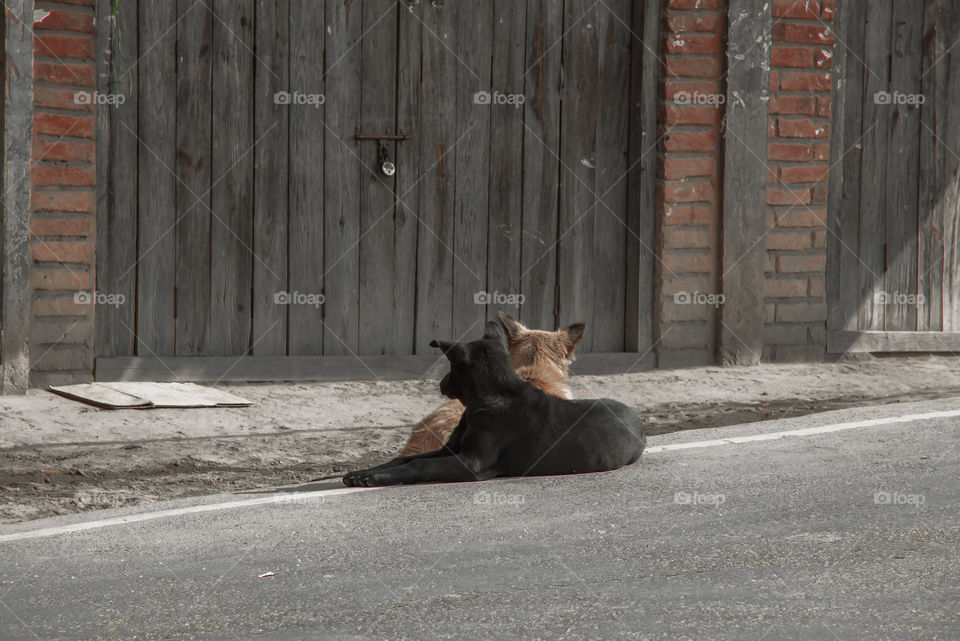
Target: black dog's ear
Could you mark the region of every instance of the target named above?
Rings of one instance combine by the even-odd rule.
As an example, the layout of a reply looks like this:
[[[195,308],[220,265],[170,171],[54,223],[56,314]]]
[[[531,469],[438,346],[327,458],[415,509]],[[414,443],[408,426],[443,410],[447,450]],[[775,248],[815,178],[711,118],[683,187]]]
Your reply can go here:
[[[484,339],[497,341],[505,350],[508,350],[507,336],[500,324],[495,321],[488,321],[485,327]]]
[[[498,311],[498,318],[502,327],[506,332],[509,339],[515,341],[523,334],[528,331],[526,327],[502,311]]]
[[[448,341],[443,341],[433,340],[429,345],[436,348],[440,348],[451,363],[462,363],[467,361],[467,352],[462,344]]]

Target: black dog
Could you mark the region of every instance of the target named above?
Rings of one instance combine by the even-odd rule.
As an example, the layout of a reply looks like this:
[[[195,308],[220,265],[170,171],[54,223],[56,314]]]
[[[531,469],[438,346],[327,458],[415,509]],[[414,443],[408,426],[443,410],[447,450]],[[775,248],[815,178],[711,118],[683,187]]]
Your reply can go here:
[[[451,371],[441,380],[440,391],[448,397],[459,399],[467,408],[445,448],[424,454],[398,457],[387,463],[370,469],[351,472],[342,479],[347,486],[374,486],[424,482],[455,482],[484,480],[500,476],[555,475],[613,470],[638,461],[645,446],[645,438],[638,415],[621,403],[608,399],[570,401],[546,394],[518,376],[509,358],[505,336],[499,324],[490,321],[483,339],[465,344],[433,341],[430,346],[441,348],[451,364]]]

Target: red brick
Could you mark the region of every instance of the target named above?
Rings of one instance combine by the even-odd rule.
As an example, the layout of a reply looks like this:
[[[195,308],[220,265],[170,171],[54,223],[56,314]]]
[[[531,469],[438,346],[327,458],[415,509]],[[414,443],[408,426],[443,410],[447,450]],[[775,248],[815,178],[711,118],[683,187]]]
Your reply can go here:
[[[54,0],[59,4],[66,4],[71,5],[82,6],[93,7],[94,4],[94,0]]]
[[[830,156],[830,143],[820,143],[813,146],[813,159],[819,161],[825,161],[829,160]]]
[[[92,285],[89,271],[78,268],[68,268],[64,266],[53,266],[47,267],[35,266],[31,269],[30,280],[32,288],[38,290],[57,290],[80,291],[89,290]]]
[[[808,290],[808,282],[806,277],[799,278],[767,278],[764,282],[764,296],[767,298],[805,298]]]
[[[35,30],[46,30],[73,31],[91,34],[94,34],[93,14],[76,11],[72,11],[60,9],[54,10],[40,22],[35,22],[34,25]]]
[[[667,273],[678,274],[699,273],[708,274],[713,272],[714,262],[710,254],[698,253],[689,253],[675,250],[663,252],[663,259],[664,269]]]
[[[712,126],[718,124],[720,119],[721,109],[714,105],[701,105],[666,103],[664,107],[665,126],[692,125],[708,125]]]
[[[94,168],[41,165],[34,165],[31,170],[31,183],[33,187],[56,186],[95,186]]]
[[[92,142],[88,143],[69,142],[63,141],[57,142],[34,140],[33,149],[33,158],[34,162],[42,160],[51,161],[78,162],[95,162],[95,147]]]
[[[38,241],[31,242],[30,251],[30,259],[37,263],[80,263],[89,264],[93,262],[93,242],[85,240],[65,241]]]
[[[673,204],[669,203],[665,205],[665,212],[664,221],[665,225],[708,225],[716,219],[718,214],[713,206],[709,205],[695,205]]]
[[[819,0],[774,0],[773,7],[773,13],[774,17],[783,18],[819,19],[821,9]]]
[[[781,161],[800,162],[812,160],[812,150],[810,145],[806,144],[778,143],[770,143],[768,146],[768,160],[773,161]]]
[[[830,132],[829,123],[815,123],[808,119],[790,119],[778,118],[777,123],[777,133],[780,137],[787,138],[829,138]]]
[[[697,132],[678,131],[674,130],[665,135],[664,140],[664,149],[669,152],[707,152],[714,151],[717,146],[718,133],[716,128]]]
[[[833,21],[836,11],[836,4],[835,0],[823,0],[822,4],[821,19],[824,21]]]
[[[797,205],[810,203],[810,193],[809,189],[799,189],[797,190],[786,187],[767,187],[767,204],[772,205]]]
[[[721,49],[721,40],[719,34],[691,34],[675,34],[665,39],[665,52],[669,54],[719,54]]]
[[[718,13],[682,13],[667,11],[666,24],[668,31],[673,33],[692,32],[706,32],[719,31],[721,27],[722,15]]]
[[[664,202],[671,203],[696,202],[714,202],[715,196],[715,191],[710,181],[698,180],[696,181],[664,181],[663,188]]]
[[[661,290],[662,295],[672,301],[674,294],[682,292],[713,292],[715,289],[712,278],[709,274],[701,275],[690,275],[686,274],[674,276],[666,272],[663,275],[663,284]]]
[[[789,253],[778,256],[777,270],[781,273],[790,273],[813,272],[822,273],[825,268],[825,255],[821,253],[810,255],[797,255]]]
[[[816,108],[816,104],[815,97],[811,95],[774,95],[770,97],[769,108],[769,113],[774,114],[803,115],[814,115]]]
[[[825,92],[831,90],[831,78],[829,72],[813,72],[783,71],[780,75],[780,90],[787,91],[814,92]]]
[[[809,283],[808,296],[812,298],[825,298],[825,283],[823,278],[812,275],[809,279]]]
[[[774,45],[771,51],[771,65],[777,67],[795,67],[810,68],[814,66],[814,49],[807,47],[794,47],[779,45]]]
[[[776,122],[774,118],[768,118],[768,138],[776,137],[777,133],[776,128]]]
[[[709,234],[707,228],[686,228],[672,226],[664,229],[664,236],[663,241],[665,249],[709,248]]]
[[[693,10],[708,10],[717,9],[720,4],[720,0],[668,0],[667,6],[672,9]]]
[[[812,244],[813,248],[822,249],[826,247],[826,231],[813,231],[813,242]]]
[[[770,91],[772,92],[780,90],[779,83],[779,73],[776,69],[770,71]]]
[[[831,117],[831,98],[827,96],[816,96],[816,114],[818,117],[829,118]]]
[[[82,237],[89,238],[93,236],[93,217],[86,215],[56,216],[58,217],[35,215],[31,217],[30,231],[33,236],[46,237]]]
[[[89,36],[75,36],[45,33],[41,32],[34,37],[35,49],[35,54],[40,57],[55,57],[59,59],[93,59],[93,38]]]
[[[78,102],[76,96],[79,90],[45,87],[36,87],[34,93],[34,105],[40,107],[55,109],[61,109],[87,112],[92,114],[94,110],[93,104]]]
[[[819,300],[803,300],[805,301],[777,304],[776,315],[777,322],[820,322],[826,320],[826,307],[825,303]]]
[[[802,232],[775,230],[768,233],[766,237],[766,250],[784,250],[793,251],[806,250],[811,248],[811,234],[806,231]]]
[[[813,186],[811,190],[811,204],[820,205],[826,204],[827,198],[827,186],[825,181]]]
[[[37,60],[34,64],[35,80],[59,84],[71,85],[91,88],[95,87],[95,70],[93,64],[71,63],[62,63]]]
[[[776,42],[791,42],[807,44],[815,44],[822,45],[834,43],[834,36],[830,28],[820,25],[813,25],[788,22],[775,22],[773,26],[773,40]]]
[[[34,298],[32,311],[34,317],[44,318],[45,317],[60,317],[67,316],[74,317],[87,315],[91,310],[91,306],[87,304],[77,303],[72,293],[65,295],[54,295],[43,293]]]
[[[781,168],[780,177],[780,182],[785,184],[800,183],[815,183],[827,180],[829,169],[828,165],[798,165],[796,166],[786,166]]]
[[[776,184],[778,181],[778,168],[775,166],[767,166],[767,184]]]
[[[33,211],[74,212],[93,213],[95,202],[93,191],[70,191],[56,190],[54,191],[33,191],[31,195],[31,207]]]
[[[698,78],[711,78],[719,76],[719,57],[706,57],[674,56],[668,55],[666,58],[666,76],[671,77]]]
[[[833,65],[833,51],[830,49],[819,49],[814,56],[814,63],[817,68],[822,69],[832,69]]]
[[[663,178],[666,180],[678,180],[683,178],[705,176],[710,176],[714,173],[716,161],[712,156],[704,157],[679,157],[672,155],[668,155],[663,162]]]
[[[826,211],[822,209],[812,209],[804,207],[795,207],[779,216],[778,224],[782,227],[795,228],[801,228],[823,227],[826,219]]]
[[[90,116],[75,116],[59,114],[38,113],[34,114],[34,133],[58,136],[65,136],[93,138],[94,134],[94,117]]]

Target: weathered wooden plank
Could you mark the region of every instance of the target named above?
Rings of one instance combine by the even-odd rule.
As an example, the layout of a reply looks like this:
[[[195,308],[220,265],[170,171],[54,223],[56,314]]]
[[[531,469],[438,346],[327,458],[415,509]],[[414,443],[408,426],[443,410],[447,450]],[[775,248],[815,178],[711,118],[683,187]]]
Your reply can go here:
[[[396,354],[403,346],[393,341],[400,336],[393,332],[397,325],[412,326],[412,318],[403,318],[395,305],[395,286],[398,251],[394,235],[395,207],[394,199],[395,177],[382,174],[378,153],[381,144],[395,163],[397,142],[362,141],[356,148],[364,166],[360,173],[359,306],[358,354]],[[397,3],[392,0],[364,0],[362,5],[364,37],[360,44],[362,64],[360,83],[361,105],[361,133],[368,135],[396,134],[396,66],[384,62],[395,59],[397,48]]]
[[[105,84],[109,92],[124,96],[123,106],[110,111],[108,145],[98,145],[98,155],[104,154],[106,179],[104,190],[98,190],[103,195],[102,215],[98,216],[97,263],[97,291],[122,296],[126,304],[115,306],[101,306],[95,316],[97,354],[105,356],[126,356],[135,354],[135,336],[137,236],[137,127],[139,74],[137,65],[138,37],[137,3],[127,3],[118,11],[115,26],[111,31],[109,69]],[[105,15],[110,13],[108,7],[102,7]]]
[[[253,170],[253,96],[249,89],[253,81],[253,28],[254,8],[252,0],[219,0],[214,3],[213,52],[215,69],[212,91],[212,169],[213,183],[211,193],[211,300],[209,350],[213,355],[239,355],[247,353],[251,343],[252,238],[253,217],[252,200]]]
[[[412,136],[413,140],[396,145],[395,160],[398,170],[395,181],[397,202],[393,216],[395,253],[393,303],[395,318],[389,329],[395,354],[415,354],[418,240],[419,221],[418,202],[421,183],[420,154],[420,116],[422,29],[422,13],[427,8],[419,4],[404,8],[399,6],[397,18],[397,73],[396,122],[399,131]]]
[[[627,181],[627,240],[625,294],[625,325],[624,348],[629,351],[646,352],[653,346],[653,309],[655,266],[655,211],[657,159],[656,155],[658,94],[658,59],[654,52],[659,51],[660,4],[656,2],[633,3],[632,31],[637,35],[631,42],[631,66],[628,164],[630,171]]]
[[[766,170],[767,129],[766,116],[768,104],[772,11],[766,0],[732,0],[729,6],[729,23],[726,125],[728,133],[723,166],[736,169],[724,171],[723,202],[723,272],[721,278],[725,300],[721,310],[723,326],[720,334],[722,362],[726,364],[758,364],[762,355],[764,314],[763,295],[764,287],[765,243],[756,241],[766,232],[764,217],[756,214],[766,210]]]
[[[828,353],[866,352],[960,352],[960,332],[920,331],[842,331],[828,331]]]
[[[943,330],[960,331],[960,142],[960,100],[960,56],[960,51],[954,46],[950,51],[949,59],[943,59],[938,64],[948,64],[949,94],[946,134],[941,141],[947,148],[944,184],[939,189],[943,218],[942,226],[944,247],[943,262]],[[952,0],[950,12],[953,38],[960,36],[960,0]]]
[[[890,130],[889,105],[879,103],[878,96],[890,90],[889,81],[891,30],[891,0],[877,0],[866,3],[866,18],[864,56],[864,93],[862,97],[862,120],[865,130],[862,141],[859,246],[860,271],[859,276],[859,330],[880,330],[884,328],[885,254],[887,156]]]
[[[177,0],[178,16],[183,16],[177,26],[176,121],[176,169],[177,173],[176,216],[177,220],[175,277],[176,291],[176,340],[175,351],[177,355],[202,355],[207,353],[210,303],[210,233],[211,139],[212,33],[214,18],[208,6],[191,0]]]
[[[925,100],[921,107],[920,146],[918,248],[918,330],[943,330],[943,202],[940,191],[946,180],[945,169],[950,151],[940,142],[946,135],[949,90],[948,59],[943,59],[956,36],[951,33],[950,0],[926,0],[924,10],[924,25],[921,86]]]
[[[486,313],[486,305],[476,298],[478,293],[490,290],[487,281],[487,246],[489,215],[490,123],[492,110],[504,106],[493,104],[493,92],[498,89],[491,86],[491,69],[493,30],[493,2],[476,4],[458,12],[455,47],[459,60],[456,84],[458,145],[456,151],[454,241],[452,335],[454,339],[465,339],[479,335]],[[489,92],[491,100],[485,101],[477,94],[482,91]],[[448,50],[440,55],[451,55]]]
[[[289,88],[290,27],[289,0],[256,0],[255,42],[257,59],[254,65],[254,138],[256,142],[254,174],[253,225],[253,253],[252,350],[254,354],[281,355],[286,354],[288,306],[277,304],[275,294],[285,290],[287,283],[287,262],[289,109],[313,107],[278,103],[278,93]]]
[[[598,75],[598,11],[607,11],[588,0],[566,0],[564,16],[562,101],[560,195],[558,265],[557,271],[558,325],[564,326],[574,322],[586,322],[591,327],[580,344],[578,352],[593,352],[593,343],[597,333],[594,327],[593,290],[596,285],[593,273],[594,255],[594,217],[606,214],[597,210],[594,188],[596,181],[596,165],[597,121],[599,112],[600,86]]]
[[[596,138],[594,188],[598,203],[594,212],[589,218],[593,224],[593,319],[590,333],[593,337],[591,350],[599,352],[611,352],[624,350],[626,286],[626,253],[627,239],[636,240],[630,233],[627,220],[627,184],[630,115],[631,41],[632,1],[618,0],[607,4],[597,15],[598,45],[599,103]]]
[[[917,251],[920,107],[915,101],[921,90],[923,14],[913,3],[894,2],[893,7],[891,36],[890,91],[895,98],[883,114],[891,118],[887,159],[886,202],[886,290],[889,296],[885,312],[885,330],[917,330]]]
[[[325,94],[331,98],[326,104],[324,159],[325,190],[324,201],[324,290],[326,298],[324,306],[324,353],[328,355],[350,354],[358,349],[359,311],[358,284],[359,280],[360,198],[360,180],[367,170],[362,168],[358,156],[360,150],[353,140],[355,129],[361,125],[361,47],[357,41],[361,38],[363,22],[362,5],[346,2],[323,3],[326,9],[325,24]]]
[[[834,76],[838,79],[832,102],[831,160],[828,196],[828,220],[826,294],[828,305],[828,327],[832,329],[856,330],[858,326],[859,308],[859,215],[861,180],[861,136],[873,123],[864,126],[861,120],[861,112],[863,101],[864,71],[863,62],[864,35],[863,24],[864,0],[849,0],[838,7],[837,19],[840,32],[837,37],[847,46],[837,46],[834,51]]]
[[[140,56],[138,64],[142,78],[149,78],[148,82],[141,82],[138,104],[138,135],[140,139],[138,154],[138,196],[137,331],[137,353],[144,356],[174,355],[175,326],[173,317],[175,277],[176,176],[175,171],[176,114],[175,39],[165,36],[176,22],[176,4],[172,2],[143,2],[139,10],[139,30]]]
[[[556,327],[556,285],[558,198],[560,131],[560,89],[562,78],[562,46],[556,45],[563,32],[563,3],[547,0],[528,0],[526,22],[525,98],[524,111],[521,231],[521,268],[520,287],[525,299],[518,318],[529,327],[552,329]]]
[[[291,356],[287,357],[267,356],[223,357],[176,357],[163,359],[132,357],[98,358],[96,362],[96,381],[156,381],[231,382],[385,380],[414,380],[424,378],[438,379],[446,374],[449,367],[445,359],[433,353],[409,356],[372,355],[363,357],[362,361],[352,356]],[[603,375],[629,373],[652,369],[654,365],[652,354],[641,358],[635,353],[597,353],[579,355],[572,368],[575,375]]]
[[[428,344],[433,338],[454,337],[452,323],[454,198],[456,158],[457,136],[457,92],[450,89],[455,87],[459,63],[447,49],[447,42],[431,34],[452,34],[456,32],[459,3],[421,3],[423,30],[430,35],[422,37],[422,78],[418,138],[420,174],[425,174],[418,187],[419,207],[415,353],[433,353]],[[409,20],[412,16],[406,15],[402,19]]]
[[[315,105],[290,106],[289,121],[289,205],[288,223],[289,245],[289,291],[311,294],[323,293],[325,248],[324,243],[325,136],[325,102],[320,97],[326,98],[324,78],[325,20],[323,4],[310,0],[290,0],[290,84],[287,91],[313,97]],[[323,351],[323,309],[307,305],[291,305],[288,310],[288,355],[321,355]],[[340,145],[336,140],[331,139],[331,144]]]
[[[491,158],[489,182],[489,215],[487,235],[487,258],[486,287],[490,291],[506,294],[507,298],[486,307],[487,320],[495,319],[497,310],[519,315],[526,300],[513,295],[521,294],[520,280],[523,189],[523,168],[524,106],[526,102],[524,79],[524,45],[526,29],[526,3],[513,0],[494,0],[491,78],[491,89],[511,98],[506,104],[490,105],[490,152]]]

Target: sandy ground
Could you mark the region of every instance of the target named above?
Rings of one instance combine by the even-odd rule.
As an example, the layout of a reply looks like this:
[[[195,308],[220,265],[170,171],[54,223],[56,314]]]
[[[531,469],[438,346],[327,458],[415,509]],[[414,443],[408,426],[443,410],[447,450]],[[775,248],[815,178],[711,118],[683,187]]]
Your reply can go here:
[[[293,383],[222,386],[254,402],[251,407],[177,410],[99,410],[37,389],[21,397],[0,397],[0,522],[13,522],[57,514],[209,493],[298,483],[378,462],[394,456],[414,423],[441,401],[436,380],[358,383]],[[960,357],[901,357],[861,359],[827,364],[769,365],[748,368],[665,370],[610,376],[573,376],[574,393],[581,398],[612,397],[629,404],[645,417],[651,435],[685,429],[711,428],[850,407],[960,395]]]

